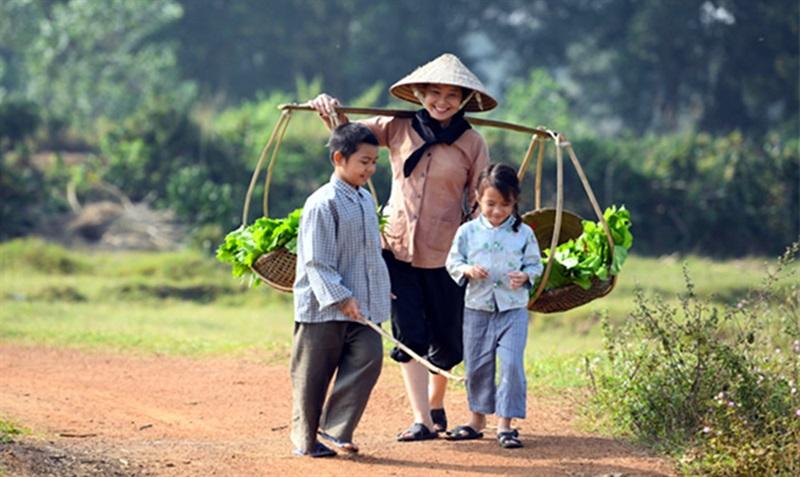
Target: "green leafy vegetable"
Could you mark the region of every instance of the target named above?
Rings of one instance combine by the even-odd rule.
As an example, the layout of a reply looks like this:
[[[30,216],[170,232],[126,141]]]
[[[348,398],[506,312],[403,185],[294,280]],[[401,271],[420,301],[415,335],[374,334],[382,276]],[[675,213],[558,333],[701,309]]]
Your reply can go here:
[[[255,286],[260,282],[250,268],[261,254],[270,252],[282,247],[287,248],[291,253],[296,253],[297,243],[297,233],[302,209],[296,209],[283,219],[275,219],[264,217],[258,219],[252,224],[230,232],[216,251],[216,258],[221,262],[230,264],[232,268],[232,275],[236,277],[247,276],[251,286]]]
[[[232,268],[232,276],[237,277],[247,277],[251,286],[257,286],[260,282],[251,269],[252,264],[262,255],[283,247],[293,254],[297,254],[297,237],[302,209],[299,208],[290,213],[286,218],[276,219],[264,217],[258,219],[252,224],[245,227],[240,227],[228,233],[223,242],[217,249],[216,258],[221,262],[230,264]],[[377,210],[380,229],[382,231],[387,219],[382,213],[382,207]]]
[[[575,284],[584,289],[590,289],[593,277],[603,281],[619,273],[633,242],[633,236],[630,230],[631,224],[629,211],[624,207],[611,206],[604,211],[604,216],[614,243],[614,254],[612,260],[608,242],[601,223],[583,220],[583,233],[574,240],[570,240],[557,246],[553,254],[549,249],[543,250],[543,265],[546,265],[551,258],[555,260],[551,269],[545,291]],[[531,290],[532,295],[539,285],[538,281]]]

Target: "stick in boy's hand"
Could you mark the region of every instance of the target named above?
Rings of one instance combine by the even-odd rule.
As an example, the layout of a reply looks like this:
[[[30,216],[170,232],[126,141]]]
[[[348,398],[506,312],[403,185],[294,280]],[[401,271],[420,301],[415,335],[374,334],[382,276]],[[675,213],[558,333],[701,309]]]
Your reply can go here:
[[[357,300],[353,297],[350,297],[341,304],[339,306],[340,311],[347,317],[353,320],[358,321],[365,321],[361,314]]]

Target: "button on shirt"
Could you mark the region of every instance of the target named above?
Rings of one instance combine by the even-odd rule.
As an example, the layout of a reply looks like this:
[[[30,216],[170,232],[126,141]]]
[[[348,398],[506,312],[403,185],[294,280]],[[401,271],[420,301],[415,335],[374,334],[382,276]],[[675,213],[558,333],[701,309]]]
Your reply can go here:
[[[368,126],[379,140],[380,145],[389,148],[392,173],[392,185],[390,197],[387,205],[388,221],[384,229],[384,248],[391,250],[396,259],[420,268],[439,268],[444,266],[450,246],[464,214],[464,209],[471,210],[480,173],[489,163],[488,148],[482,136],[473,129],[465,131],[452,145],[435,144],[428,149],[409,177],[403,177],[403,163],[424,141],[413,129],[410,118],[376,117],[359,121]]]
[[[375,203],[370,195],[362,188],[356,188],[333,175],[329,183],[318,189],[306,200],[301,217],[298,234],[296,277],[294,287],[295,321],[307,323],[334,321],[352,321],[339,310],[338,304],[351,297],[355,297],[359,304],[361,314],[376,323],[384,322],[390,315],[390,282],[387,268],[381,254],[380,235]]]
[[[447,259],[446,266],[452,278],[461,285],[467,280],[463,273],[467,266],[479,265],[488,271],[489,276],[484,279],[469,279],[465,297],[465,307],[472,309],[490,311],[502,311],[527,306],[530,288],[543,270],[540,258],[540,250],[533,231],[526,225],[521,224],[515,233],[512,226],[516,218],[512,216],[495,228],[482,214],[479,217],[462,225],[458,230]],[[508,272],[521,271],[529,275],[529,283],[512,291]]]

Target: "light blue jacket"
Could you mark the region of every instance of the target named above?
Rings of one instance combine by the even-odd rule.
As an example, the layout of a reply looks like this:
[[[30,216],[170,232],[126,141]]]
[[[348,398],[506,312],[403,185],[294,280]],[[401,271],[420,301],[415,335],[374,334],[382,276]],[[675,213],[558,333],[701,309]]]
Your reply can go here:
[[[488,311],[502,311],[527,306],[530,288],[543,269],[540,258],[540,250],[533,231],[526,224],[521,224],[518,231],[514,232],[512,226],[515,219],[513,215],[495,228],[481,213],[479,217],[461,225],[457,232],[446,262],[446,268],[453,279],[460,285],[466,280],[463,272],[467,266],[479,265],[488,271],[489,277],[485,279],[469,280],[464,303],[467,308]],[[529,275],[529,283],[512,291],[507,273],[521,270]]]

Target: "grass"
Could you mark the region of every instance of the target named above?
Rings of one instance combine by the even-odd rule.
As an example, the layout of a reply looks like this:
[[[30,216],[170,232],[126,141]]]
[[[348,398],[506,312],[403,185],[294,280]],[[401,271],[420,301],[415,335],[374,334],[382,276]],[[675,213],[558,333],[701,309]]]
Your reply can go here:
[[[224,355],[249,355],[268,361],[284,363],[289,354],[292,329],[292,298],[262,285],[252,290],[231,277],[226,267],[199,253],[190,251],[163,253],[126,252],[120,253],[68,250],[36,240],[18,240],[0,244],[0,342],[36,344],[142,353],[197,356]],[[684,289],[680,258],[645,258],[633,256],[628,260],[615,290],[607,297],[566,313],[533,316],[527,349],[527,371],[531,389],[569,388],[587,384],[582,371],[585,357],[590,358],[601,349],[600,314],[606,312],[612,321],[626,316],[633,308],[633,287],[674,297]],[[764,259],[746,259],[722,262],[696,257],[685,257],[699,294],[721,303],[735,302],[747,290],[757,286],[764,269]]]
[[[15,437],[28,433],[28,431],[7,420],[0,419],[0,444],[5,444],[9,443],[13,441]],[[0,471],[2,471],[1,467]]]

